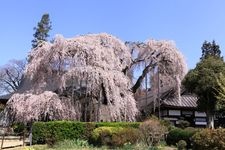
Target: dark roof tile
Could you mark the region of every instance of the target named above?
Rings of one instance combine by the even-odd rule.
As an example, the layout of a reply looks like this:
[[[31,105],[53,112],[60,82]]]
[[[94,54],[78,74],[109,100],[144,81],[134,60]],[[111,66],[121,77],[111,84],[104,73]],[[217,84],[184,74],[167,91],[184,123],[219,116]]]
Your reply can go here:
[[[165,106],[181,107],[194,108],[198,107],[197,106],[197,97],[193,95],[183,95],[180,97],[180,101],[179,102],[178,97],[170,98],[164,100],[162,104]]]

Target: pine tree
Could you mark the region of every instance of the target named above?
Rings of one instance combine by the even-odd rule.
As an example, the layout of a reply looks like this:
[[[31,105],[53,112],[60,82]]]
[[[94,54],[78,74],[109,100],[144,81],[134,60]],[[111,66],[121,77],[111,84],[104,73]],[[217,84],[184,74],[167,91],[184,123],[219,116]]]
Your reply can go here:
[[[49,39],[47,39],[49,36],[48,32],[49,34],[49,32],[52,28],[50,19],[49,14],[44,14],[42,17],[40,22],[38,22],[37,27],[34,27],[35,33],[33,34],[34,38],[32,41],[32,48],[33,48],[37,47],[39,43],[43,41],[47,41]]]
[[[201,48],[202,50],[202,57],[200,58],[201,60],[207,58],[209,56],[217,57],[219,58],[223,58],[220,56],[221,54],[220,46],[216,44],[216,43],[214,40],[211,42],[204,41],[204,42]]]

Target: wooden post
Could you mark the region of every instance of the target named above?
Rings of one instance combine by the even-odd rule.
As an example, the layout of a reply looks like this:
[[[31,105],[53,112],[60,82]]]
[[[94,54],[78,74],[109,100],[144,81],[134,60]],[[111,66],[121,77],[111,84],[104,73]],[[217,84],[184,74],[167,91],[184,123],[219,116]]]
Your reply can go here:
[[[23,146],[25,146],[25,131],[23,131]]]
[[[5,132],[2,137],[1,149],[3,149],[3,144],[5,136]]]

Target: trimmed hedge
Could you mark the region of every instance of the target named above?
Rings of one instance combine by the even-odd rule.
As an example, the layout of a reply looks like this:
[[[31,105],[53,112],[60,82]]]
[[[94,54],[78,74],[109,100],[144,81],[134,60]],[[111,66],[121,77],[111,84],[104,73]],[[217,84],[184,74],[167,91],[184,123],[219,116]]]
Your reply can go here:
[[[32,129],[33,137],[33,143],[36,144],[45,144],[43,143],[53,144],[57,141],[61,141],[65,139],[81,139],[84,134],[85,128],[85,124],[80,122],[64,121],[54,121],[50,122],[37,122],[33,124],[33,131]]]
[[[96,123],[96,127],[121,127],[125,128],[130,127],[135,128],[139,128],[140,122],[98,122],[100,123]]]
[[[102,122],[98,123],[90,122],[85,122],[65,121],[52,121],[48,122],[35,122],[33,125],[32,134],[33,132],[33,143],[36,144],[44,144],[46,143],[52,146],[55,142],[60,141],[67,139],[79,139],[90,140],[93,130],[99,127],[118,127],[129,128],[127,127],[134,128],[138,128],[140,123],[136,122],[135,123],[127,122]]]

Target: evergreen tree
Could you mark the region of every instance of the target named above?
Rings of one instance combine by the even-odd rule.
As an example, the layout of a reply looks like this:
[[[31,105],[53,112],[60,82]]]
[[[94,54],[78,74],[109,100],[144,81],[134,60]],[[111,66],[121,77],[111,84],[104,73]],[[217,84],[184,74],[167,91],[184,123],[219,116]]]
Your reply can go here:
[[[204,41],[204,42],[201,48],[202,50],[202,57],[200,58],[201,60],[206,58],[210,56],[218,57],[219,58],[223,58],[220,56],[221,54],[220,46],[216,44],[216,43],[214,40],[211,42]]]
[[[218,86],[216,90],[217,90],[218,93],[217,98],[218,99],[217,108],[219,110],[225,111],[225,75],[221,73],[220,74],[218,78],[217,77],[217,82]]]
[[[47,39],[49,36],[48,32],[49,34],[49,32],[52,28],[50,19],[49,14],[44,14],[42,17],[40,22],[38,22],[37,27],[34,27],[35,33],[33,34],[34,38],[32,41],[32,48],[33,48],[37,47],[39,43],[43,41],[47,41],[49,39]]]
[[[217,79],[221,73],[224,74],[225,72],[225,62],[221,59],[217,57],[209,56],[206,58],[201,60],[193,70],[190,70],[183,81],[183,84],[188,91],[196,94],[198,98],[197,104],[199,109],[206,112],[207,113],[208,121],[208,125],[210,128],[214,128],[214,114],[218,107],[218,103],[219,104],[224,101],[221,101],[221,98],[218,98],[218,86]]]
[[[214,114],[217,110],[222,108],[221,102],[222,103],[224,102],[222,98],[224,90],[223,86],[225,82],[218,79],[221,79],[220,74],[225,74],[225,61],[224,63],[223,58],[221,55],[221,51],[219,45],[218,46],[214,40],[210,42],[205,41],[202,46],[202,57],[200,58],[200,62],[198,63],[194,69],[190,70],[183,80],[183,84],[188,91],[196,94],[198,98],[198,103],[197,101],[198,107],[199,109],[206,112],[207,113],[208,121],[208,126],[212,128],[214,128]]]

